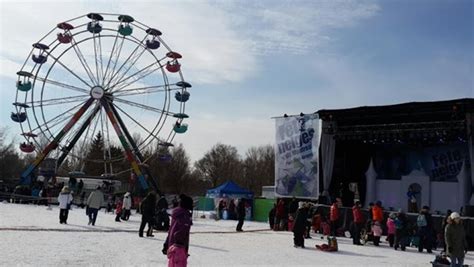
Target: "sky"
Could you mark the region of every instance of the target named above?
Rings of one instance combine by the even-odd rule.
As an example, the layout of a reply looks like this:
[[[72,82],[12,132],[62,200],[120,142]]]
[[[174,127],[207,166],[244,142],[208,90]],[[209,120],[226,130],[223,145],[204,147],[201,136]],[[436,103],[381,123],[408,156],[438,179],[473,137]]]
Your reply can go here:
[[[274,117],[290,114],[312,113],[320,109],[346,108],[370,105],[382,105],[416,101],[432,101],[474,97],[474,1],[396,1],[209,1],[194,1],[48,1],[0,1],[0,112],[0,126],[7,127],[10,138],[20,142],[18,125],[9,119],[15,99],[15,74],[28,56],[32,43],[36,42],[59,22],[92,12],[105,13],[128,14],[143,23],[160,29],[167,44],[182,55],[182,72],[186,80],[192,84],[190,100],[186,103],[189,131],[176,137],[174,142],[183,144],[192,161],[198,160],[217,143],[235,146],[243,157],[250,147],[275,143]]]

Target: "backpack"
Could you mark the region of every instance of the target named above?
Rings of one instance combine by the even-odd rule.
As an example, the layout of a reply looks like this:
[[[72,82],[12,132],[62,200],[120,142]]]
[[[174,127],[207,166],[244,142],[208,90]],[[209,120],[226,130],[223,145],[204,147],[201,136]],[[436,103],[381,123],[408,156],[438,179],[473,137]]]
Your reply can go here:
[[[427,226],[427,222],[425,216],[426,215],[420,214],[417,218],[417,225],[418,227],[422,227]]]
[[[403,229],[403,225],[404,227],[402,220],[401,220],[398,218],[397,217],[394,221],[395,225],[395,228],[398,229]]]

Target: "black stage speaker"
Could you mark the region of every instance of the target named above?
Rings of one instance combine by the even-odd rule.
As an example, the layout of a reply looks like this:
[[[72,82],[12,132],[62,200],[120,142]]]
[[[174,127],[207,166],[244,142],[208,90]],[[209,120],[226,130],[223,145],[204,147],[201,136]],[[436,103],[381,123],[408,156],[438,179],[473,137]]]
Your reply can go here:
[[[463,216],[468,217],[474,217],[474,205],[465,205],[463,211]]]

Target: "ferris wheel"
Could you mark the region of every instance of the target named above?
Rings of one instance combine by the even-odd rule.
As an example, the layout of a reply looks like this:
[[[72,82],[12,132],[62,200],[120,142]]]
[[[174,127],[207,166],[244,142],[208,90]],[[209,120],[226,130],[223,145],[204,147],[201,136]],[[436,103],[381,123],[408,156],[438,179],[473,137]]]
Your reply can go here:
[[[18,78],[16,85],[17,90],[14,105],[15,111],[11,113],[11,119],[20,125],[24,140],[20,145],[20,150],[26,153],[36,152],[37,157],[21,175],[22,180],[28,179],[45,158],[54,158],[58,167],[68,158],[81,162],[87,161],[87,150],[93,139],[99,135],[103,141],[103,153],[104,173],[114,173],[112,163],[127,158],[143,189],[148,188],[143,166],[148,159],[144,157],[142,151],[151,145],[170,146],[176,134],[181,134],[187,131],[188,125],[183,122],[188,116],[185,112],[185,104],[189,100],[191,84],[184,80],[180,65],[181,54],[173,50],[164,42],[161,31],[139,22],[129,15],[89,13],[85,15],[60,23],[33,45],[32,49],[21,69],[17,72]],[[122,151],[118,156],[111,151],[119,146]]]

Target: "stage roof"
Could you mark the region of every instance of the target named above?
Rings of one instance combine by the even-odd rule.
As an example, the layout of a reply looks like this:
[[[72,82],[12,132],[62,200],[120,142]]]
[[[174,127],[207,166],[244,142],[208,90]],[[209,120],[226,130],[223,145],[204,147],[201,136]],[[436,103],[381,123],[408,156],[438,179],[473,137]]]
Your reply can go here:
[[[317,111],[321,119],[325,121],[336,121],[339,126],[348,125],[380,124],[401,123],[409,123],[437,121],[442,121],[465,120],[465,113],[474,113],[474,98],[464,98],[444,101],[422,102],[411,102],[391,105],[379,106],[365,106],[343,109],[324,109]]]

